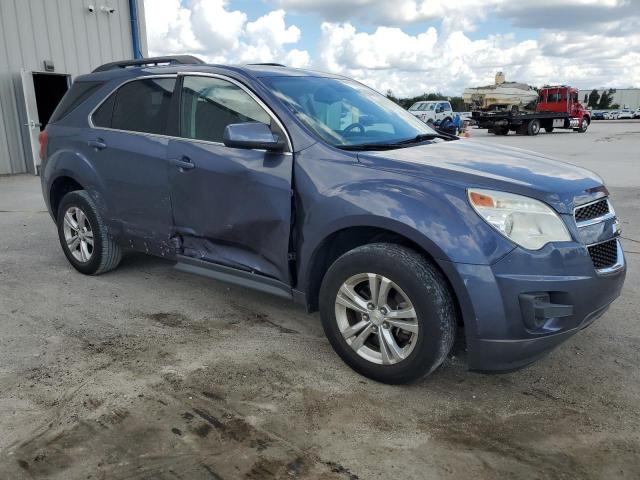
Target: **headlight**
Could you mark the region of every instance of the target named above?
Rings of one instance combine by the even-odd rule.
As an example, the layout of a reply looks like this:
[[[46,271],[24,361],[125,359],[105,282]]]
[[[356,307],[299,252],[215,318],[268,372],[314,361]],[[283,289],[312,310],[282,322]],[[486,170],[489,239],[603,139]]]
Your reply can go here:
[[[468,189],[468,195],[471,205],[482,218],[499,232],[522,247],[532,250],[538,250],[548,243],[555,241],[570,241],[571,237],[563,221],[549,206],[537,200],[523,196],[499,191],[475,189]]]

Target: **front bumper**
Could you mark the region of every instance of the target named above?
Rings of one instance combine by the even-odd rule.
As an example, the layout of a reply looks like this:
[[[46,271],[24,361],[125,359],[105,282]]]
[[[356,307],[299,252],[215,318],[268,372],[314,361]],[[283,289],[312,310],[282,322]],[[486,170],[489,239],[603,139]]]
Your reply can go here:
[[[626,274],[626,266],[623,254],[620,248],[619,265],[605,273],[597,273],[585,246],[574,242],[564,242],[557,244],[550,244],[535,253],[517,248],[492,265],[477,265],[442,262],[441,266],[450,280],[457,294],[465,325],[469,369],[483,371],[506,371],[518,369],[535,361],[568,338],[600,317],[620,294]],[[571,308],[561,316],[545,318],[541,325],[532,328],[526,319],[527,315],[521,297],[532,293],[547,295],[553,304]],[[552,312],[562,309],[548,309]]]

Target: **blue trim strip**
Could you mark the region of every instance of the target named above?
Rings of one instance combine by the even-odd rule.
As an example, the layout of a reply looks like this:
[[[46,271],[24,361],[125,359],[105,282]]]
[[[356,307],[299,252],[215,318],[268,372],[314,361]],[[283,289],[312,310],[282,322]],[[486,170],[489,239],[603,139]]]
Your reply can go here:
[[[141,50],[140,34],[138,20],[137,0],[129,0],[129,6],[131,23],[132,41],[132,47],[135,60],[143,58]]]

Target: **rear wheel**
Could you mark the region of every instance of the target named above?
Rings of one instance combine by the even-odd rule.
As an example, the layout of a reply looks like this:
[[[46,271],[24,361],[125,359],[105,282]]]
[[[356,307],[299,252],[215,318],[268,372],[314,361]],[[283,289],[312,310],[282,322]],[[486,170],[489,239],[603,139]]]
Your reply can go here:
[[[533,136],[537,135],[539,133],[540,129],[540,124],[539,120],[535,119],[528,121],[527,128],[527,134]]]
[[[323,280],[320,293],[320,310],[324,330],[334,349],[345,362],[360,374],[384,383],[407,383],[429,374],[443,362],[450,350],[454,340],[456,320],[453,298],[445,279],[435,266],[413,250],[394,244],[378,243],[359,247],[343,255],[330,267]]]
[[[85,190],[77,190],[66,194],[59,205],[57,223],[59,238],[64,254],[75,269],[85,274],[92,275],[100,274],[116,268],[121,258],[121,248],[110,236],[93,200]]]
[[[496,135],[508,135],[509,131],[509,127],[505,126],[497,126],[499,127],[494,127],[493,132]]]

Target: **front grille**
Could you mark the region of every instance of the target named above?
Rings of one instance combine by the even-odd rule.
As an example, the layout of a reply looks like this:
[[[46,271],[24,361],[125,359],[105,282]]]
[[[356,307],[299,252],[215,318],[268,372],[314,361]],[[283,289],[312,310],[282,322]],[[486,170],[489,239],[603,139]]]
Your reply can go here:
[[[576,222],[581,222],[604,216],[605,215],[610,212],[608,200],[605,198],[595,202],[582,207],[578,207],[575,211],[575,218]]]
[[[588,251],[594,266],[597,269],[601,269],[611,267],[616,264],[618,260],[617,255],[618,248],[617,247],[617,239],[613,239],[608,241],[588,247]]]

